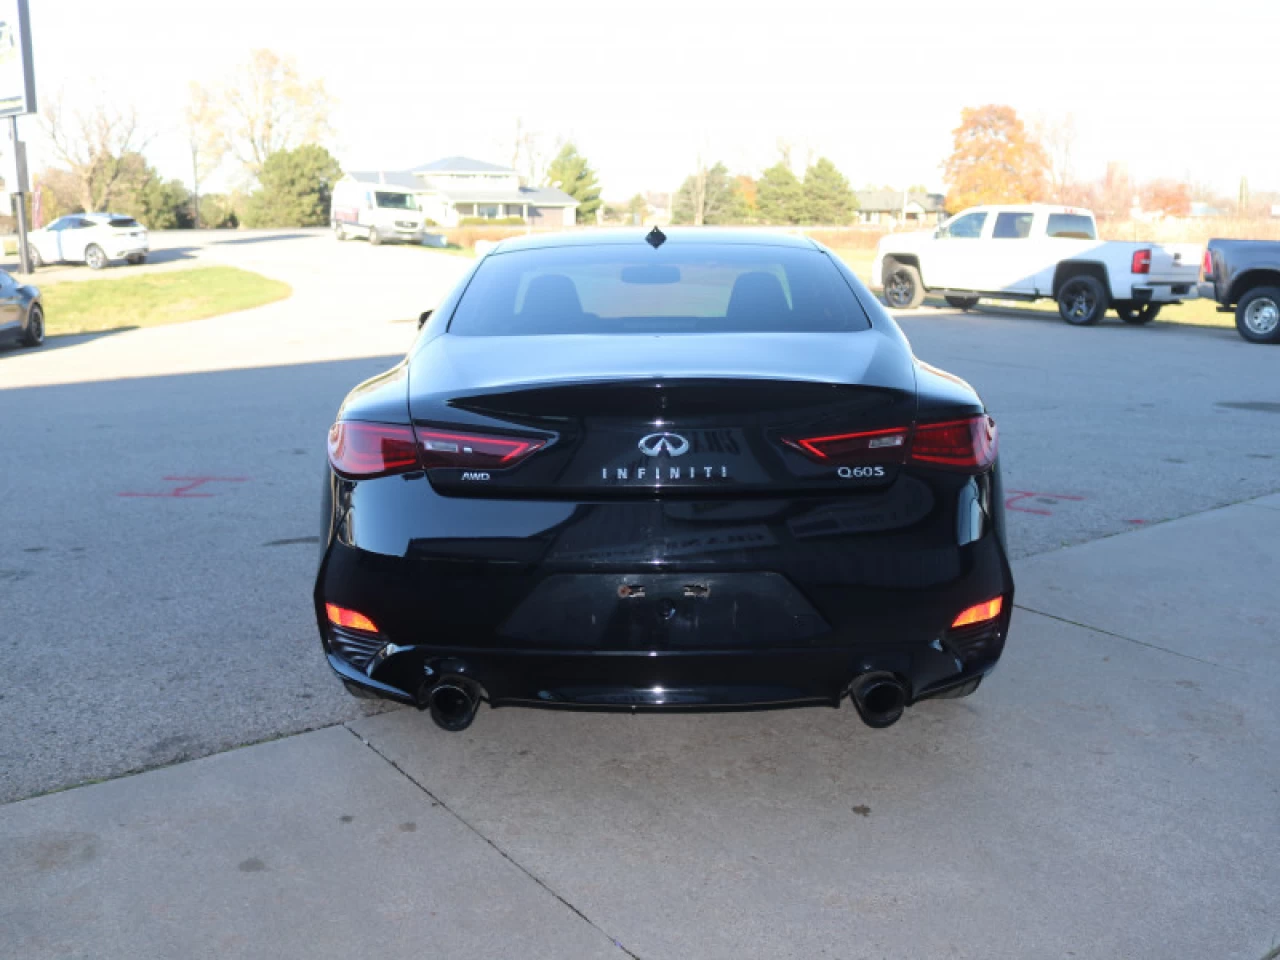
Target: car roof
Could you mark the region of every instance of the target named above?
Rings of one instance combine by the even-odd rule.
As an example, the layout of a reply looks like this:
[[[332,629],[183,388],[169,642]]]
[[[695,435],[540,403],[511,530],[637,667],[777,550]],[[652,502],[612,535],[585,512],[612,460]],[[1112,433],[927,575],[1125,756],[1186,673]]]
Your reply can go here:
[[[989,204],[977,206],[960,211],[960,213],[975,212],[993,212],[1016,211],[1042,211],[1050,213],[1060,213],[1084,215],[1088,215],[1092,212],[1085,208],[1034,202],[1018,204]]]
[[[661,228],[599,229],[536,234],[504,239],[491,251],[491,255],[522,250],[610,245],[644,244],[652,230],[659,229],[665,238],[663,244],[688,245],[739,245],[778,246],[814,250],[819,246],[806,236],[765,229],[758,230],[693,227],[669,227]]]

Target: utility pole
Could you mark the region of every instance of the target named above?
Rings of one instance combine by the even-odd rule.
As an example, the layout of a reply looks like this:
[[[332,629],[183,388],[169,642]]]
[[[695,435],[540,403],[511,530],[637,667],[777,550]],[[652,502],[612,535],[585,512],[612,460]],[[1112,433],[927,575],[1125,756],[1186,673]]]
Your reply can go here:
[[[199,177],[198,155],[199,147],[197,141],[193,138],[190,143],[191,147],[193,167],[193,224],[195,229],[200,229],[200,211],[199,202],[200,198],[199,189],[200,184]]]
[[[29,247],[26,205],[27,187],[27,175],[24,145],[19,140],[16,114],[9,117],[15,179],[14,188],[9,191],[14,198],[18,230],[20,273],[29,274],[33,271]]]

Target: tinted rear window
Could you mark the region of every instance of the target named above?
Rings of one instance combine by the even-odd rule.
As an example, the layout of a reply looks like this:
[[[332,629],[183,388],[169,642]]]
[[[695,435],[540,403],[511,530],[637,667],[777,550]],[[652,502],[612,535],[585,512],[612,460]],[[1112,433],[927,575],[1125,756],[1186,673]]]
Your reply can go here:
[[[449,332],[462,335],[485,336],[586,333],[767,332],[825,332],[869,329],[870,322],[838,268],[820,251],[758,245],[667,244],[656,250],[640,243],[517,251],[492,255],[482,261],[451,319]]]
[[[1093,240],[1097,239],[1093,220],[1087,216],[1076,214],[1049,214],[1047,226],[1047,236],[1052,237]]]
[[[138,222],[132,218],[114,218],[109,221],[109,225],[114,228],[134,228],[139,226]]]

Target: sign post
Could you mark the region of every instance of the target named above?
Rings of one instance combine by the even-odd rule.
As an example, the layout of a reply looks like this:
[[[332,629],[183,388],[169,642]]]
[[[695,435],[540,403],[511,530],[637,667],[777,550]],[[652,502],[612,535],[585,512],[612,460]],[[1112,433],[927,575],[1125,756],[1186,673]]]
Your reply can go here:
[[[29,21],[28,0],[0,0],[0,117],[9,117],[11,140],[11,156],[5,170],[7,191],[13,196],[18,227],[20,269],[24,273],[31,272],[31,261],[27,233],[26,199],[29,190],[24,142],[19,141],[17,116],[34,113],[37,109]]]

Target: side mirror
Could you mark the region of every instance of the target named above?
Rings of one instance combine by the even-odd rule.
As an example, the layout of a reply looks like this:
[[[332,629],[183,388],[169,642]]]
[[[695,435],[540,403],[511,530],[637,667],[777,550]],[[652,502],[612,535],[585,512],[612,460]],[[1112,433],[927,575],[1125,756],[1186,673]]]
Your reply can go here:
[[[426,323],[433,313],[433,310],[426,310],[419,315],[418,322],[418,328],[421,329]]]

